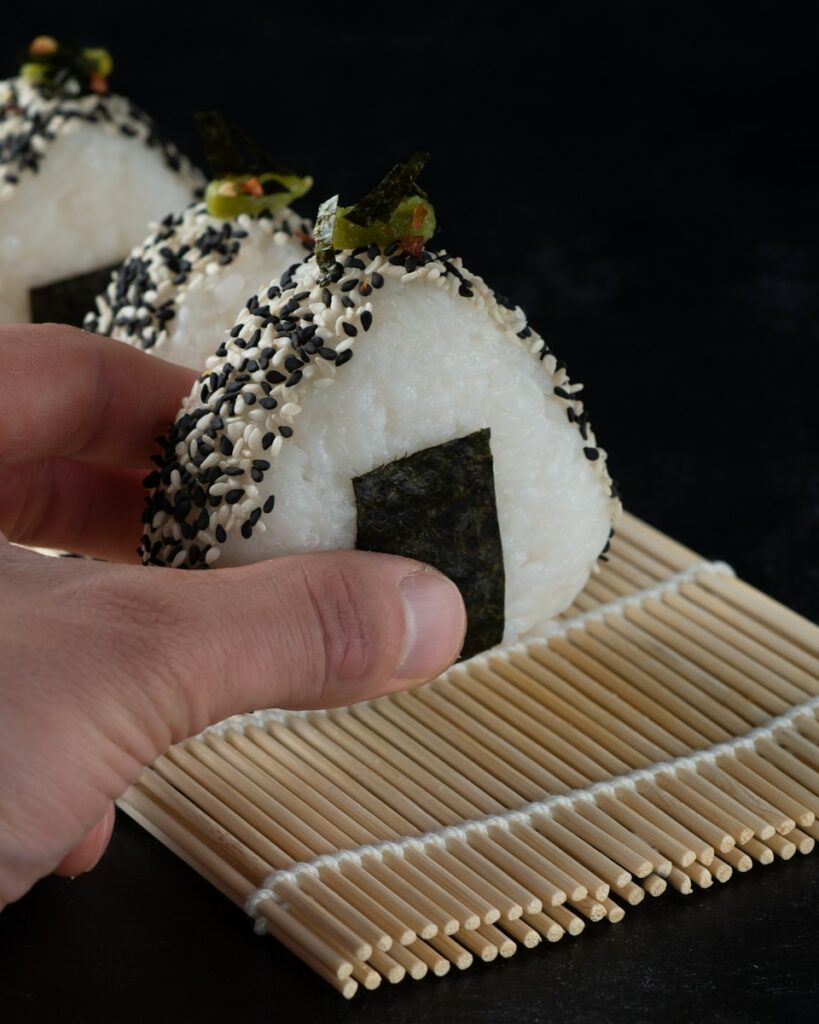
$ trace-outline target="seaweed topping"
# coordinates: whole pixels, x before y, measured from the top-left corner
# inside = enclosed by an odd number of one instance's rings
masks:
[[[212,177],[204,194],[208,212],[215,217],[231,220],[243,213],[258,215],[261,211],[279,209],[306,194],[312,188],[313,180],[310,176],[301,177],[267,157],[241,128],[228,126],[221,114],[216,111],[196,113],[195,119]]]
[[[504,636],[505,578],[502,546],[497,514],[489,428],[466,436],[423,450],[377,468],[353,480],[357,509],[356,548],[405,556],[433,565],[455,582],[463,596],[469,625],[460,657],[466,658],[499,644]]]
[[[435,212],[426,194],[418,184],[417,178],[428,159],[428,154],[416,153],[407,161],[392,168],[373,190],[357,203],[350,206],[338,206],[338,195],[322,204],[317,219],[316,249],[318,262],[325,275],[329,275],[334,258],[333,250],[352,249],[374,245],[384,248],[395,242],[415,257],[420,256],[426,242],[434,235],[437,226]]]
[[[35,38],[26,50],[26,58],[20,69],[21,78],[49,93],[59,93],[66,96],[78,96],[90,93],[105,94],[108,90],[108,79],[113,69],[113,61],[109,52],[102,48],[79,48],[59,42],[52,37],[43,35]]]
[[[597,444],[578,395],[583,385],[570,382],[565,367],[528,325],[522,309],[501,303],[482,279],[467,272],[459,258],[425,249],[417,257],[394,242],[383,248],[375,244],[334,254],[329,281],[312,255],[249,298],[235,325],[207,363],[153,459],[158,468],[145,479],[150,492],[144,514],[140,552],[144,563],[190,569],[205,569],[217,561],[229,536],[246,540],[266,530],[276,505],[269,478],[285,445],[298,438],[298,417],[305,392],[332,387],[333,379],[352,359],[378,317],[378,296],[391,279],[403,287],[443,288],[456,302],[475,301],[509,342],[527,350],[543,369],[545,393],[550,393],[582,435],[577,440],[589,447]],[[612,487],[603,450],[598,448],[599,458],[587,463],[608,490]],[[620,504],[611,491],[611,518],[615,520]]]

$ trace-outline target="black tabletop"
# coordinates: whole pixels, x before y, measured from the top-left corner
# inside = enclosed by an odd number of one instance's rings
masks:
[[[118,63],[114,84],[150,111],[197,158],[189,111],[219,106],[254,132],[266,150],[317,179],[303,212],[332,192],[360,196],[391,162],[424,147],[434,155],[424,179],[442,221],[440,242],[524,308],[585,389],[591,417],[629,508],[706,556],[728,559],[746,579],[813,619],[819,619],[819,313],[816,217],[819,198],[815,118],[808,115],[817,40],[812,5],[714,2],[665,5],[578,0],[546,7],[536,29],[529,9],[450,2],[434,14],[420,6],[398,11],[367,3],[337,5],[333,17],[259,3],[189,8],[130,3],[55,6],[52,15],[7,3],[0,43],[1,68],[14,68],[18,43],[44,30],[110,46]],[[48,878],[0,916],[0,1014],[10,1021],[284,1020],[457,1021],[814,1021],[819,990],[819,854],[754,870],[703,893],[648,900],[618,925],[591,925],[582,936],[465,972],[359,995],[348,1005],[270,938],[257,938],[244,915],[130,821],[120,816],[110,850],[96,871],[73,882]]]

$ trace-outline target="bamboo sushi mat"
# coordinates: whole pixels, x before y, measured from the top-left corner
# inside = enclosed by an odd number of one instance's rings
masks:
[[[819,628],[734,577],[727,565],[708,562],[631,516],[624,517],[605,565],[565,614],[553,637],[477,656],[419,690],[327,712],[263,712],[233,718],[167,751],[120,800],[120,807],[237,904],[346,997],[381,984],[459,969],[582,932],[591,922],[620,922],[627,910],[670,889],[687,894],[778,859],[811,852],[819,835]]]

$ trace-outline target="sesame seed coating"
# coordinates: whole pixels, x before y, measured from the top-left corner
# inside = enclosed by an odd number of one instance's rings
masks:
[[[284,444],[293,436],[305,389],[331,386],[338,369],[353,359],[356,345],[367,344],[366,333],[378,315],[378,291],[389,277],[445,289],[453,301],[476,303],[509,342],[531,353],[543,369],[552,392],[582,436],[589,467],[611,492],[604,451],[597,447],[578,394],[583,385],[573,384],[544,341],[528,325],[523,311],[495,295],[482,279],[467,272],[459,259],[430,249],[413,256],[392,244],[382,250],[377,247],[337,253],[330,275],[323,274],[313,256],[290,268],[275,285],[250,296],[233,329],[193,389],[163,443],[159,483],[149,497],[143,517],[142,557],[145,563],[203,569],[219,559],[219,548],[231,534],[247,539],[266,528],[265,517],[274,513],[275,498],[264,485]],[[177,494],[189,494],[196,485],[206,491],[211,512],[207,528],[199,529],[200,513],[194,509],[179,523]],[[207,432],[216,449],[198,466],[195,461]],[[267,359],[275,370],[247,372],[251,362],[261,365]],[[615,518],[620,505],[612,493],[610,501],[611,519]],[[276,400],[273,409],[263,404],[266,397]],[[207,398],[200,396],[206,384]]]
[[[225,220],[209,215],[205,202],[195,202],[181,213],[167,215],[153,232],[114,273],[104,293],[96,299],[96,310],[86,315],[83,327],[91,332],[115,338],[147,351],[161,352],[168,345],[173,321],[193,286],[204,277],[209,285],[216,285],[220,275],[235,261],[243,247],[271,240],[277,248],[292,243],[303,249],[305,256],[310,252],[311,226],[287,208],[254,217],[244,213],[234,220]],[[239,347],[257,348],[261,331],[244,340],[234,325],[231,334]],[[219,386],[218,376],[210,373],[202,401]],[[245,368],[252,373],[258,369],[258,362],[248,359]]]

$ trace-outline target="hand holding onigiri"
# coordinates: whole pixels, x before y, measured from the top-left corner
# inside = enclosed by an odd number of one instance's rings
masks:
[[[426,560],[453,578],[462,591],[470,620],[463,655],[538,633],[575,598],[606,546],[619,509],[601,450],[564,366],[528,324],[524,314],[464,267],[460,259],[426,245],[435,227],[435,212],[416,179],[422,157],[395,168],[371,194],[354,206],[340,207],[336,196],[322,206],[315,226],[316,252],[251,297],[185,401],[146,485],[154,489],[145,512],[141,552],[145,563],[188,568],[244,564],[282,554],[341,548],[374,548]]]

